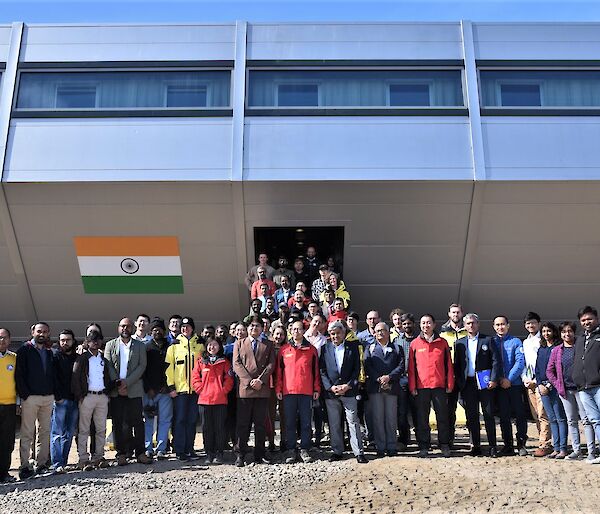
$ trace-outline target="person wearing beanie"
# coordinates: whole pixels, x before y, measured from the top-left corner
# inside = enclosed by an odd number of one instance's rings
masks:
[[[173,432],[173,447],[178,459],[182,461],[196,460],[200,457],[194,452],[194,443],[198,413],[198,397],[192,386],[192,373],[195,363],[205,350],[204,340],[196,333],[194,320],[187,316],[182,319],[181,328],[181,333],[173,343],[167,349],[165,360],[167,365],[166,378],[169,395],[173,400],[174,415]]]
[[[146,453],[150,458],[154,455],[160,460],[165,459],[169,432],[173,415],[173,401],[169,394],[166,373],[167,365],[165,361],[169,343],[165,337],[166,329],[164,320],[160,318],[153,318],[149,328],[152,339],[146,344],[147,354],[147,365],[144,377],[144,395],[143,399],[145,426],[145,445]],[[154,428],[157,417],[156,448],[153,447]]]

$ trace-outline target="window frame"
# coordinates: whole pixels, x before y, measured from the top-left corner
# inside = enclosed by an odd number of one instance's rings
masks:
[[[233,117],[232,105],[233,93],[233,63],[225,62],[221,67],[218,61],[215,66],[207,65],[186,65],[180,62],[155,64],[149,63],[108,63],[104,67],[99,63],[50,63],[46,66],[42,63],[23,63],[18,67],[11,114],[15,118],[95,118],[118,117]],[[229,73],[229,105],[225,107],[166,107],[166,86],[163,93],[163,105],[158,107],[93,108],[61,109],[17,108],[22,73],[63,73],[67,74],[76,73],[85,73],[154,72],[194,72],[192,71],[207,72],[216,71]],[[98,91],[96,97],[96,107],[99,101]],[[207,90],[207,104],[210,104]]]
[[[347,65],[343,62],[333,61],[327,65],[317,64],[292,64],[268,61],[247,61],[246,73],[245,117],[258,116],[469,116],[467,98],[464,61],[453,61],[447,64],[441,63],[429,64],[425,61],[406,64],[392,64],[386,65],[384,61],[371,64],[367,61]],[[389,88],[387,84],[400,79],[386,79],[386,101],[387,105],[378,107],[362,106],[337,107],[333,106],[307,107],[289,107],[267,106],[253,107],[249,105],[250,75],[254,71],[402,71],[459,71],[462,105],[458,106],[432,106],[402,107],[389,105]],[[319,87],[319,104],[322,104],[321,89]],[[307,82],[316,83],[320,81],[308,78]],[[425,78],[421,80],[433,82],[433,79]],[[431,102],[432,89],[430,86],[430,104]],[[414,83],[416,79],[406,79]],[[293,79],[296,83],[301,79]]]
[[[587,66],[585,62],[573,61],[557,62],[556,66],[544,61],[525,61],[521,62],[485,61],[477,61],[477,73],[478,89],[480,93],[480,115],[485,116],[600,116],[600,106],[587,107],[583,106],[564,107],[550,106],[544,106],[544,89],[543,84],[547,79],[535,79],[530,77],[516,80],[530,81],[532,83],[541,84],[540,91],[540,98],[541,106],[487,106],[483,104],[481,72],[492,71],[520,71],[525,72],[550,71],[554,72],[561,71],[600,71],[600,61],[593,61]],[[498,101],[497,85],[494,92]]]
[[[515,108],[523,107],[524,108],[538,108],[545,107],[544,88],[545,84],[545,80],[525,79],[502,79],[495,82],[495,94],[497,103],[500,107]],[[540,106],[534,105],[515,106],[507,105],[503,105],[502,94],[502,86],[506,85],[509,86],[513,85],[532,86],[538,86],[540,102]]]
[[[322,82],[317,80],[303,79],[279,79],[273,82],[274,90],[274,99],[275,107],[289,109],[287,108],[300,109],[315,109],[323,107],[322,88]],[[308,85],[317,87],[317,106],[283,106],[279,104],[279,88],[283,85],[285,86],[296,85],[304,86]]]
[[[386,107],[397,108],[407,107],[412,108],[430,108],[436,106],[432,106],[433,94],[433,88],[434,80],[430,79],[421,79],[417,80],[413,79],[407,79],[403,80],[399,79],[393,79],[386,81]],[[391,105],[391,87],[395,85],[428,85],[429,106],[400,106]],[[463,101],[464,104],[464,98]]]
[[[54,96],[54,100],[55,110],[64,110],[69,111],[87,109],[91,110],[98,109],[99,100],[98,89],[98,84],[91,81],[89,84],[85,83],[79,83],[75,85],[67,83],[57,83],[55,86]],[[60,88],[68,89],[85,88],[94,88],[94,108],[83,107],[85,108],[71,108],[63,107],[59,108],[55,106],[58,104],[59,92]]]
[[[180,84],[170,83],[172,84],[166,83],[164,85],[164,92],[163,105],[165,109],[181,109],[194,108],[209,109],[208,105],[210,104],[213,97],[212,84],[208,82],[198,84],[198,86],[181,86]],[[169,88],[171,87],[186,88],[191,89],[194,87],[202,87],[206,89],[206,107],[168,107]]]

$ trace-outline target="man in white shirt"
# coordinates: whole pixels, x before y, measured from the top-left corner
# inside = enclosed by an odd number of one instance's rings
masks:
[[[137,317],[134,325],[136,330],[132,337],[132,338],[140,341],[145,344],[147,344],[152,341],[152,336],[148,333],[148,329],[150,321],[150,317],[146,314],[140,313]]]
[[[521,377],[527,393],[528,401],[531,413],[535,421],[539,436],[539,443],[537,448],[534,453],[534,457],[543,457],[549,454],[553,451],[550,424],[542,403],[540,394],[537,387],[537,383],[535,375],[535,369],[537,358],[537,354],[540,347],[540,316],[534,312],[528,312],[524,319],[524,325],[529,335],[523,341],[523,349],[525,360],[525,367]]]

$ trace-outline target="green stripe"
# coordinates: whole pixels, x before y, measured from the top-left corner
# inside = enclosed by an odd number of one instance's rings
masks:
[[[83,276],[82,279],[85,293],[90,294],[183,294],[183,281],[182,276]]]

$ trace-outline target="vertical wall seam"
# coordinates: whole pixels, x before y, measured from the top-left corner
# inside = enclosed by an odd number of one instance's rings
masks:
[[[0,184],[0,222],[6,241],[8,251],[13,270],[17,278],[17,285],[27,319],[28,326],[37,319],[37,314],[18,242],[11,212],[7,200],[4,174],[10,127],[11,113],[14,98],[16,94],[16,80],[24,28],[23,22],[12,23],[8,58],[6,68],[2,74],[2,80],[0,92],[0,162],[1,166],[0,173],[1,177]]]

